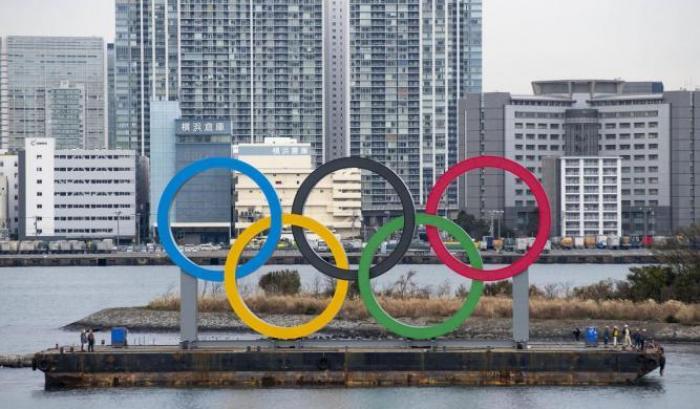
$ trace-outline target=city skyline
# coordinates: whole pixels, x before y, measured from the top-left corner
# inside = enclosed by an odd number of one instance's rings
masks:
[[[624,78],[629,81],[656,78],[663,80],[668,89],[692,89],[700,87],[700,53],[691,53],[684,39],[700,38],[700,28],[692,19],[700,13],[700,3],[689,0],[677,0],[661,3],[650,0],[624,0],[613,2],[598,0],[577,4],[552,0],[536,0],[528,2],[515,2],[503,0],[484,1],[484,43],[490,44],[484,53],[484,92],[503,91],[528,94],[531,80],[598,78],[603,79]],[[0,15],[0,35],[101,36],[107,42],[114,41],[115,23],[115,5],[113,0],[59,0],[51,3],[57,7],[45,8],[43,0],[6,0],[3,7],[14,11]],[[567,31],[568,36],[561,36],[562,29]],[[605,5],[606,14],[599,13]],[[517,71],[510,71],[510,67],[517,67]],[[517,35],[513,35],[513,28],[517,29]],[[590,55],[600,56],[593,60]]]

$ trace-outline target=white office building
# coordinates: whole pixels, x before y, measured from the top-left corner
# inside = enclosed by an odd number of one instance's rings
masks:
[[[88,239],[109,238],[125,240],[133,238],[136,231],[136,156],[134,151],[120,150],[87,150],[81,149],[55,150],[55,140],[50,138],[26,138],[25,150],[19,153],[19,215],[19,239],[31,238],[54,239]]]
[[[597,235],[622,235],[621,192],[621,162],[619,157],[563,157],[559,159],[560,189],[560,216],[561,236],[578,237]]]

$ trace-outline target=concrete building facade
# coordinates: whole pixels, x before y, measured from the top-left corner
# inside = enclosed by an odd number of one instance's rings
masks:
[[[314,169],[313,151],[310,144],[298,143],[290,138],[268,138],[261,144],[241,144],[234,147],[234,156],[260,170],[268,179],[274,187],[280,199],[283,211],[290,214],[294,198],[301,184]],[[342,238],[355,238],[360,236],[361,216],[361,172],[356,169],[344,169],[327,176],[317,184],[305,204],[304,214],[326,226]],[[237,175],[234,189],[236,216],[235,230],[239,233],[261,217],[269,216],[269,207],[261,190],[247,177]],[[290,226],[284,226],[286,231],[291,231]]]
[[[213,169],[197,175],[188,181],[179,191],[173,207],[174,217],[171,212],[171,227],[176,240],[182,243],[194,244],[210,242],[228,243],[232,235],[233,212],[232,189],[232,172],[225,169]],[[184,119],[176,121],[175,130],[176,139],[174,160],[175,172],[198,160],[213,157],[231,157],[232,149],[230,138],[231,132],[230,123],[226,120],[193,120]]]
[[[467,94],[461,105],[461,132],[464,142],[464,153],[468,157],[484,154],[502,155],[517,161],[542,178],[542,159],[551,156],[613,156],[621,159],[622,232],[629,235],[667,234],[697,221],[697,181],[690,176],[699,168],[693,154],[699,133],[691,118],[697,115],[694,100],[698,92],[663,93],[663,84],[656,82],[626,82],[619,80],[579,80],[575,81],[542,81],[533,83],[534,95],[512,95],[508,93]],[[484,218],[487,209],[504,209],[506,225],[527,234],[536,226],[534,197],[520,180],[496,170],[473,171],[463,179],[464,187],[461,206],[473,215]]]
[[[55,141],[50,138],[26,138],[25,149],[19,153],[19,220],[19,239],[36,238],[48,239],[77,238],[88,239],[107,238],[132,240],[136,230],[136,156],[134,151],[114,150],[55,149]]]
[[[61,145],[66,147],[95,149],[105,147],[105,61],[103,39],[96,37],[62,37],[8,36],[1,39],[0,64],[3,68],[0,85],[0,121],[2,128],[0,147],[7,149],[22,149],[26,138],[53,134],[50,125],[55,124],[65,106],[66,99],[70,99],[70,112],[82,108],[82,120],[75,119],[69,126],[70,133]],[[83,126],[79,138],[75,126]],[[65,137],[66,128],[57,133]],[[78,89],[82,95],[77,96]],[[58,112],[58,116],[51,115]]]
[[[85,146],[86,140],[86,120],[85,116],[86,110],[84,88],[80,85],[72,85],[67,81],[61,83],[58,87],[52,88],[47,90],[46,99],[46,125],[45,136],[54,139],[56,144],[56,149],[67,149]]]
[[[389,2],[378,2],[371,0],[350,0],[350,154],[373,158],[389,166],[405,180],[419,206],[424,204],[428,192],[438,177],[451,165],[458,161],[458,99],[468,92],[481,92],[481,0],[404,0]],[[400,205],[391,187],[378,177],[366,176],[363,185],[363,212],[369,215],[399,211]],[[450,188],[446,194],[446,206],[453,210],[457,208],[457,188]]]

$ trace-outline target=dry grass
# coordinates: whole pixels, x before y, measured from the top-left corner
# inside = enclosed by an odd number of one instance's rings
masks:
[[[700,323],[700,304],[686,304],[676,301],[658,303],[652,300],[637,303],[627,300],[609,300],[605,301],[583,300],[571,298],[558,298],[552,299],[537,297],[530,299],[530,314],[533,319],[585,319],[651,321],[655,322],[674,321],[686,324]],[[400,318],[423,319],[439,319],[453,314],[464,300],[453,298],[413,298],[379,297],[381,306],[393,316]],[[314,315],[320,313],[330,300],[326,298],[318,298],[310,295],[288,296],[274,296],[254,295],[245,298],[247,304],[254,312],[268,314],[299,314]],[[512,300],[507,297],[482,297],[473,316],[487,318],[503,318],[511,316]],[[360,320],[368,318],[368,314],[360,298],[352,298],[346,300],[338,318],[349,320]],[[232,310],[225,297],[217,295],[201,297],[199,301],[199,311],[221,312]],[[179,299],[173,295],[165,295],[150,302],[146,308],[157,310],[179,310]]]

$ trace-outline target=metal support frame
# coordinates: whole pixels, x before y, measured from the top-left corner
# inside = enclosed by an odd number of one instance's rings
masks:
[[[529,269],[522,273],[513,277],[512,298],[513,298],[512,311],[512,321],[513,341],[518,348],[526,346],[529,341]]]
[[[191,276],[183,271],[180,271],[180,344],[184,349],[188,349],[192,347],[197,343],[198,337],[198,330],[197,326],[198,310],[197,302],[198,284],[197,278]]]
[[[198,342],[198,308],[197,304],[198,292],[198,280],[181,270],[180,275],[180,344],[183,349],[189,349],[195,347]],[[529,341],[529,270],[513,277],[513,289],[512,294],[513,300],[512,323],[513,341],[517,348],[525,348]],[[295,341],[297,343],[301,346],[301,342]]]

